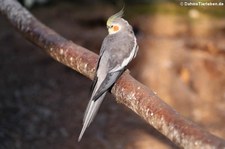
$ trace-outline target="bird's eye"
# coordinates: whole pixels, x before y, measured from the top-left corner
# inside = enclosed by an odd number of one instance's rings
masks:
[[[111,25],[106,27],[109,29],[110,28],[113,28],[113,25]]]

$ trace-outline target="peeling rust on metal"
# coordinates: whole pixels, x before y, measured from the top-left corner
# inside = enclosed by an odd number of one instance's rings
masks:
[[[112,93],[116,96],[116,100],[120,103],[124,104],[135,112],[150,124],[176,144],[184,148],[221,148],[225,146],[225,142],[221,139],[216,137],[205,131],[193,123],[185,119],[181,116],[174,110],[165,103],[152,91],[135,80],[126,72],[125,72],[117,82],[113,88]],[[132,93],[133,99],[130,98]],[[133,86],[137,86],[135,90]]]

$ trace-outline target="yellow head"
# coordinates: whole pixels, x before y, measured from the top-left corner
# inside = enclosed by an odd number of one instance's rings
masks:
[[[122,23],[121,25],[119,20],[121,19],[121,18],[124,12],[124,9],[121,10],[117,13],[111,16],[107,21],[107,26],[109,34],[113,34],[119,31],[120,31],[121,27],[122,29]]]

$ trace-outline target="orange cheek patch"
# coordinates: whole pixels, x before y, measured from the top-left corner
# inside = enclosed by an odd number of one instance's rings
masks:
[[[114,27],[113,25],[113,31],[115,32],[119,30],[119,26],[115,25]]]

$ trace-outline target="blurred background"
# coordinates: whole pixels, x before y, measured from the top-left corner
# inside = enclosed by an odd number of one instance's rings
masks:
[[[4,18],[0,16],[0,118],[0,149],[80,149],[84,148],[111,149],[156,149],[178,148],[176,146],[126,107],[115,102],[113,96],[109,94],[103,103],[95,120],[87,130],[79,144],[77,140],[82,126],[82,120],[89,98],[89,89],[91,85],[91,81],[80,74],[55,61],[38,48],[27,41],[11,27]],[[125,0],[125,17],[134,28],[138,40],[139,48],[138,56],[129,66],[132,76],[156,92],[163,100],[187,118],[195,122],[216,136],[225,139],[225,19],[225,6],[181,6],[186,1],[175,1]],[[107,0],[67,0],[63,1],[57,0],[20,0],[24,5],[42,22],[68,39],[86,48],[98,53],[104,38],[107,34],[106,23],[107,18],[122,8],[123,3],[119,1]],[[225,5],[225,0],[205,2],[221,2]]]

